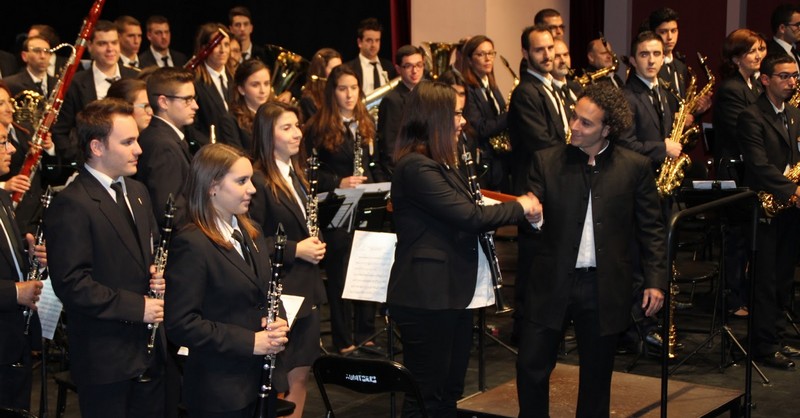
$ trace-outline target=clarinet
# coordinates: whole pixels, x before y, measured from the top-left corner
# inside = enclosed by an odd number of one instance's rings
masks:
[[[275,321],[278,316],[280,304],[280,299],[282,291],[281,277],[283,272],[283,262],[284,254],[287,238],[282,223],[279,223],[276,232],[276,239],[274,247],[274,254],[272,258],[272,272],[271,279],[269,283],[266,296],[268,309],[267,312],[267,326]],[[270,409],[270,393],[272,389],[272,375],[275,368],[276,354],[268,354],[264,356],[264,362],[261,374],[261,383],[258,394],[258,402],[255,415],[255,418],[268,418]]]
[[[42,216],[39,218],[35,236],[35,245],[38,246],[44,244],[43,217],[44,213],[47,209],[52,200],[53,194],[52,188],[48,187],[46,191],[41,197],[42,209]],[[41,265],[38,259],[34,256],[30,264],[30,268],[26,277],[26,281],[41,281],[43,278],[43,272],[41,271]],[[24,308],[24,315],[26,319],[26,324],[24,330],[24,335],[28,335],[29,333],[30,324],[33,313],[29,307]]]
[[[500,314],[509,312],[513,310],[507,303],[504,298],[501,291],[502,287],[502,277],[493,236],[490,232],[484,232],[479,234],[479,241],[483,251],[487,257],[489,261],[492,284],[495,297],[496,314]],[[475,172],[474,162],[470,153],[467,149],[466,145],[462,143],[462,159],[465,164],[470,190],[473,196],[476,205],[483,206],[482,196]],[[466,137],[462,132],[462,139],[466,144]]]
[[[361,136],[357,129],[354,139],[354,157],[353,172],[353,176],[363,176],[365,171],[363,165],[363,150],[361,146]]]
[[[310,238],[311,237],[319,237],[318,204],[317,190],[318,182],[318,177],[319,161],[316,149],[312,149],[312,154],[308,159],[308,163],[307,176],[309,184],[309,191],[307,196],[306,211],[306,223]]]
[[[165,269],[167,261],[169,245],[173,228],[175,208],[174,196],[170,192],[165,208],[165,220],[158,248],[156,250],[154,262],[156,273],[163,273]],[[154,348],[157,331],[159,327],[159,323],[148,324],[148,328],[151,332],[147,345],[147,350],[148,354],[152,353]],[[151,292],[150,296],[163,301],[164,296],[163,292]]]

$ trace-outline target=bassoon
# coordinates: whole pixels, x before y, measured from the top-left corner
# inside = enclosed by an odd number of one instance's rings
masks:
[[[105,0],[95,0],[87,16],[79,33],[71,54],[65,66],[57,83],[51,91],[42,116],[39,121],[32,139],[33,145],[26,155],[22,168],[19,174],[27,176],[32,182],[42,158],[42,151],[41,144],[58,118],[63,101],[77,69],[80,64],[80,60],[93,33],[95,25],[100,16]],[[12,201],[15,206],[24,198],[26,192],[13,192]],[[61,44],[52,50],[60,48]]]
[[[208,43],[203,46],[184,66],[183,69],[193,70],[206,60],[206,59],[221,42],[229,36],[221,29],[218,29],[217,33],[210,39]]]

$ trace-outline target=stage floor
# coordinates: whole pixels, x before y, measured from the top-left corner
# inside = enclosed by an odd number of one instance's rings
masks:
[[[668,416],[681,417],[697,417],[716,416],[732,408],[736,409],[743,401],[743,391],[721,388],[674,380],[669,381]],[[660,400],[661,380],[657,378],[626,373],[614,372],[612,380],[611,417],[660,417]],[[516,383],[514,379],[486,391],[462,400],[459,404],[459,417],[517,417],[519,413]],[[550,418],[574,417],[576,412],[578,377],[578,366],[559,363],[551,374],[550,403]]]

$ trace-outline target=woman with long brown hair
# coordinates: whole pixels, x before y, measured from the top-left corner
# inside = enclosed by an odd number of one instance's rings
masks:
[[[305,175],[299,109],[281,102],[270,102],[261,106],[256,113],[254,128],[254,145],[255,173],[253,179],[256,190],[250,209],[251,216],[269,232],[275,230],[279,223],[283,225],[287,238],[284,260],[283,294],[299,296],[304,298],[289,335],[291,342],[279,358],[279,373],[287,373],[289,387],[286,399],[295,403],[296,407],[292,417],[302,417],[306,395],[306,381],[313,361],[319,356],[320,318],[319,308],[326,300],[322,278],[317,264],[324,258],[326,245],[309,231],[307,218],[309,185]]]
[[[320,163],[319,174],[320,190],[327,191],[336,188],[353,188],[363,183],[383,179],[382,173],[374,169],[371,158],[374,152],[375,127],[365,107],[359,81],[352,69],[345,65],[339,65],[332,70],[326,82],[323,105],[308,123],[305,133],[306,143],[317,151]],[[323,229],[324,239],[328,245],[325,266],[328,278],[327,285],[328,299],[331,312],[332,341],[340,353],[346,354],[355,350],[358,342],[368,346],[374,343],[365,340],[374,333],[374,317],[375,309],[373,303],[343,301],[341,297],[353,234],[345,228]]]
[[[283,350],[288,330],[285,320],[278,318],[271,324],[267,324],[266,298],[271,269],[269,258],[272,251],[259,227],[247,217],[247,213],[255,188],[251,182],[253,171],[250,161],[242,151],[224,144],[212,144],[204,147],[195,155],[184,187],[189,223],[173,237],[165,275],[171,286],[165,297],[167,335],[176,345],[188,347],[189,354],[184,367],[183,395],[190,417],[253,417],[261,380],[261,371],[265,354],[275,354]]]
[[[236,70],[233,81],[235,86],[230,111],[236,120],[239,131],[239,137],[243,148],[249,156],[253,153],[253,124],[257,110],[262,104],[275,99],[271,84],[271,78],[269,69],[261,60],[251,59],[241,63]]]
[[[331,48],[322,48],[316,52],[310,62],[309,69],[306,82],[303,88],[302,96],[299,104],[303,114],[304,120],[309,120],[317,111],[322,105],[324,98],[325,83],[332,69],[342,64],[342,58],[339,52]]]

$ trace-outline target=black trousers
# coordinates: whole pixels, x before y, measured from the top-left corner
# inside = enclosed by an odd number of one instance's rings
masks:
[[[575,328],[580,362],[577,417],[609,417],[611,379],[618,334],[601,336],[598,305],[597,277],[595,272],[577,273],[570,298],[564,326],[559,330],[548,328],[531,321],[526,322],[522,329],[517,366],[517,386],[521,418],[547,417],[549,413],[549,385],[550,375],[556,364],[558,349],[567,323],[572,320]]]
[[[390,305],[389,311],[400,333],[403,343],[403,363],[413,375],[420,389],[429,416],[433,418],[438,417],[456,417],[456,403],[462,396],[464,389],[464,382],[472,341],[473,310],[462,309],[454,310],[433,310],[419,309]],[[404,400],[402,416],[406,418],[420,416],[420,406],[409,395]]]
[[[94,385],[78,385],[80,411],[83,418],[122,417],[132,418],[137,417],[148,418],[165,417],[165,380],[163,375],[152,376],[151,381],[144,383],[137,382],[136,378],[128,380],[106,384]]]
[[[0,407],[30,411],[32,384],[32,367],[31,350],[26,341],[26,346],[23,348],[21,357],[17,363],[0,365]]]

